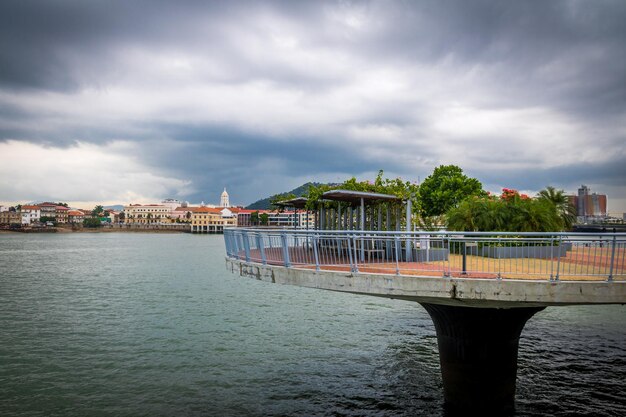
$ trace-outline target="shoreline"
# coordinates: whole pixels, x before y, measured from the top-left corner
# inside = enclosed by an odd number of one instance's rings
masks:
[[[0,229],[0,234],[7,234],[22,233],[26,234],[37,233],[60,233],[64,234],[69,233],[115,233],[119,232],[124,233],[166,233],[170,234],[177,233],[191,233],[191,230],[170,229],[162,228],[140,228],[132,227],[134,228],[111,227],[89,228],[73,228],[57,227],[55,228],[29,229],[30,230],[12,229]]]

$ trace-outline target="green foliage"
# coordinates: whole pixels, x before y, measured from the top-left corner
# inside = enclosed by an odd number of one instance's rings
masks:
[[[271,196],[257,201],[253,203],[246,207],[247,209],[254,210],[267,210],[271,209],[271,200],[277,196],[288,194],[294,195],[294,197],[298,197],[307,195],[311,186],[318,186],[323,185],[320,183],[312,182],[308,182],[288,192]]]
[[[447,214],[447,226],[448,230],[465,231],[495,231],[518,232],[551,232],[563,230],[563,222],[554,205],[550,201],[540,198],[531,199],[525,195],[521,195],[514,190],[504,189],[502,194],[499,198],[491,196],[482,197],[478,196],[473,196],[466,199],[457,206],[449,210]]]
[[[103,206],[101,205],[97,205],[92,211],[92,216],[95,217],[100,217],[104,212]]]
[[[425,179],[419,188],[419,201],[420,199],[419,213],[421,217],[441,216],[451,209],[458,206],[460,202],[471,196],[480,196],[485,195],[481,182],[474,178],[470,178],[463,174],[463,170],[459,167],[454,165],[441,165],[435,169],[433,173]]]
[[[269,221],[269,216],[267,213],[263,213],[258,217],[260,217],[260,221],[261,225],[265,225],[264,226],[268,225]]]
[[[99,218],[87,218],[83,220],[83,226],[89,228],[95,228],[100,227],[102,226],[101,222]]]
[[[289,200],[293,199],[297,197],[296,195],[290,192],[287,193],[284,193],[275,195],[271,197],[270,198],[270,205],[272,209],[276,209],[277,208],[282,209],[282,207],[275,204],[282,201]]]
[[[256,212],[251,213],[250,217],[250,221],[251,225],[258,225],[259,223],[259,211],[254,211]]]
[[[551,186],[547,186],[546,189],[540,191],[538,197],[551,203],[554,205],[555,209],[562,221],[564,229],[571,230],[576,220],[577,211],[575,207],[567,196],[564,190],[557,190]]]
[[[56,203],[58,206],[62,206],[67,208],[69,207],[67,203],[62,202],[58,202]]]
[[[414,207],[417,206],[418,185],[409,181],[404,181],[400,178],[391,179],[387,178],[383,178],[384,172],[380,170],[374,182],[366,181],[357,181],[355,177],[349,179],[340,184],[321,184],[318,186],[310,186],[308,196],[307,209],[313,210],[317,208],[324,192],[337,189],[393,195],[403,200],[411,199]]]
[[[39,220],[40,223],[44,223],[51,222],[55,224],[56,226],[56,218],[54,217],[45,216],[41,216]]]

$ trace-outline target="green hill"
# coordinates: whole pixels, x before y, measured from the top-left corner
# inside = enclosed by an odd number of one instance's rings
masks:
[[[246,209],[257,210],[267,210],[271,208],[271,200],[276,197],[285,194],[292,194],[298,197],[301,196],[306,195],[310,186],[318,186],[322,183],[308,182],[290,191],[284,193],[278,194],[273,195],[263,199],[261,199],[247,206]]]

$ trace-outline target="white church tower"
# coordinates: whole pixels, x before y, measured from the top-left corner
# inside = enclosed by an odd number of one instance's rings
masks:
[[[221,193],[220,206],[223,207],[230,207],[229,200],[229,196],[226,190],[226,188],[224,188],[224,190],[222,194]]]

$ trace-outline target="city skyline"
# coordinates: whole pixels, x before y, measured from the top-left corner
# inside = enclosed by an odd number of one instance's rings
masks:
[[[580,2],[576,1],[500,3],[487,1],[470,5],[465,2],[299,2],[175,3],[132,2],[92,3],[23,1],[0,4],[0,204],[55,199],[75,205],[145,203],[167,198],[217,202],[225,185],[237,204],[245,205],[310,181],[340,182],[348,178],[373,179],[378,170],[413,181],[423,180],[440,164],[456,164],[494,193],[507,186],[532,194],[550,184],[573,195],[581,183],[608,197],[609,212],[626,212],[625,122],[626,118],[626,28],[626,4],[616,1]]]

